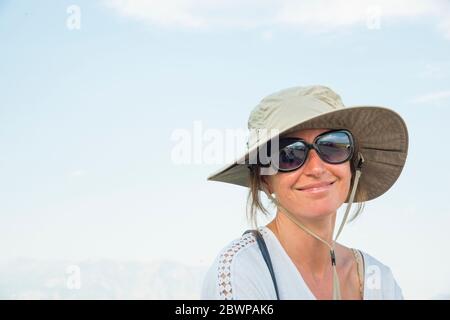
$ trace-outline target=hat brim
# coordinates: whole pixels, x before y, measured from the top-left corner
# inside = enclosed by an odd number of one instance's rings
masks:
[[[364,156],[364,163],[359,184],[367,193],[367,200],[372,200],[382,195],[393,185],[400,175],[405,164],[408,151],[408,133],[406,125],[400,115],[388,108],[376,106],[353,106],[324,113],[301,122],[280,132],[281,135],[303,129],[325,128],[334,129],[349,129],[355,138],[357,150]],[[218,181],[242,186],[249,187],[249,169],[244,161],[261,146],[268,142],[268,139],[258,143],[231,164],[222,168],[208,177],[209,181]]]

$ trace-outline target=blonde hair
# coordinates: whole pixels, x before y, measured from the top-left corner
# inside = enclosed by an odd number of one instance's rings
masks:
[[[248,223],[249,222],[255,229],[257,226],[258,209],[266,218],[271,215],[270,211],[263,205],[261,195],[264,189],[262,178],[260,172],[260,167],[256,165],[251,165],[249,172],[248,181],[249,191],[247,197],[247,211],[246,209]],[[354,202],[356,205],[356,209],[348,222],[355,220],[360,215],[364,209],[365,203],[367,199],[367,191],[359,184],[355,193]],[[353,185],[355,174],[355,164],[357,160],[357,152],[355,152],[355,156],[350,161],[351,171],[352,175],[349,191],[350,194]]]

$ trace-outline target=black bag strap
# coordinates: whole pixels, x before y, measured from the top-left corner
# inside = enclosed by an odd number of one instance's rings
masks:
[[[259,231],[257,230],[248,230],[243,233],[245,234],[250,233],[252,233],[255,237],[257,242],[260,250],[267,266],[269,270],[273,283],[275,290],[277,298],[277,300],[280,300],[278,288],[274,272],[273,267],[267,247],[263,237]]]

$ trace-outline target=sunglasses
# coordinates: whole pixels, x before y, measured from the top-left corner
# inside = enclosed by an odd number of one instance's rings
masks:
[[[354,140],[350,131],[341,129],[342,130],[333,130],[325,132],[317,136],[311,144],[300,138],[280,138],[278,152],[276,152],[271,156],[278,160],[277,169],[282,172],[288,172],[296,170],[302,166],[306,161],[310,150],[314,149],[323,161],[330,164],[341,164],[351,159],[354,152]],[[272,163],[262,166],[269,166],[274,164]],[[267,147],[270,151],[270,146]]]

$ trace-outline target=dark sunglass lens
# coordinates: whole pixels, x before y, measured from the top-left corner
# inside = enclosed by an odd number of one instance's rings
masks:
[[[351,157],[352,151],[352,141],[349,135],[345,132],[341,132],[332,132],[323,136],[319,138],[317,142],[317,146],[324,161],[331,163],[338,163],[343,162],[347,160]]]
[[[293,170],[297,169],[304,163],[306,155],[307,149],[303,142],[297,141],[281,149],[279,153],[279,163],[278,165],[279,169],[286,171]]]

